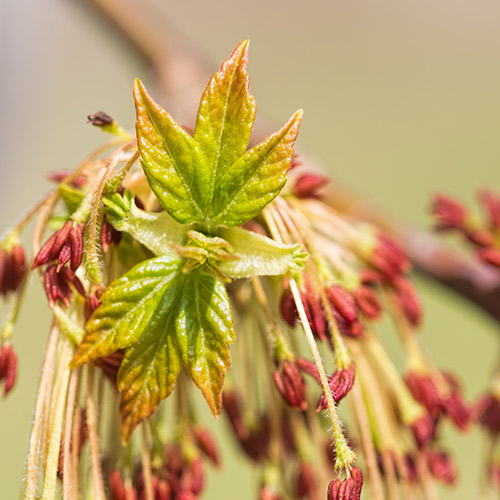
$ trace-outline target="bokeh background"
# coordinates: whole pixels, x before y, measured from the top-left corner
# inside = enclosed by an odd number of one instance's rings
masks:
[[[241,38],[251,38],[249,70],[260,113],[278,125],[300,106],[306,110],[298,146],[325,167],[335,180],[380,205],[390,213],[419,227],[430,227],[428,210],[430,195],[437,190],[449,192],[471,202],[478,187],[500,187],[500,3],[496,0],[364,0],[338,1],[228,0],[179,2],[155,1],[159,12],[213,61],[212,73]],[[0,228],[5,228],[50,187],[43,177],[48,170],[71,169],[104,138],[85,123],[87,114],[102,108],[128,127],[133,128],[132,81],[137,76],[152,82],[151,71],[82,0],[0,0]],[[486,385],[498,353],[499,327],[459,298],[448,294],[437,285],[418,280],[427,311],[422,334],[439,367],[459,371],[470,400]],[[19,498],[38,376],[49,319],[39,284],[33,281],[14,341],[20,356],[19,384],[6,401],[0,401],[0,480],[2,500]],[[442,495],[446,499],[476,499],[481,463],[482,438],[476,429],[464,436],[446,431],[460,466],[461,486]],[[228,446],[224,457],[226,473],[210,475],[206,498],[255,498],[254,473],[246,468],[242,459]]]

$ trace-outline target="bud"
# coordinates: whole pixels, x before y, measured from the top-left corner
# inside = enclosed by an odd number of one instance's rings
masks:
[[[329,379],[329,386],[335,403],[337,403],[346,396],[351,389],[353,385],[355,377],[355,369],[354,365],[350,365],[347,369],[338,370],[332,374],[332,375]],[[320,397],[316,411],[318,412],[327,408],[327,400],[324,392]]]
[[[349,325],[357,321],[358,315],[355,301],[353,296],[346,289],[339,285],[333,285],[325,289],[325,291],[331,303]]]
[[[433,199],[431,208],[431,212],[436,219],[437,224],[436,229],[443,230],[457,229],[461,230],[464,228],[467,216],[467,210],[463,204],[459,200],[443,194],[436,194]]]
[[[124,357],[125,350],[121,349],[105,357],[101,358],[97,358],[94,362],[95,365],[100,367],[103,371],[106,376],[112,383],[114,387],[116,387],[117,377],[120,367]]]
[[[4,398],[10,392],[15,384],[17,376],[17,356],[10,342],[6,341],[0,347],[0,382],[4,381]]]
[[[472,415],[472,411],[462,398],[461,393],[461,388],[457,378],[450,374],[451,373],[442,372],[443,377],[448,386],[448,393],[446,397],[444,397],[442,401],[443,411],[454,423],[460,430],[466,430],[469,424]]]
[[[306,391],[306,386],[299,369],[293,361],[286,360],[280,364],[279,369],[273,371],[273,379],[284,401],[289,405],[303,411],[307,410]]]
[[[114,469],[110,471],[108,478],[109,486],[109,492],[111,500],[126,500],[125,488],[119,471],[118,469]]]
[[[122,234],[114,228],[108,221],[106,216],[104,216],[102,225],[101,229],[100,238],[102,249],[104,253],[107,253],[112,243],[116,245],[120,242]]]
[[[414,372],[410,372],[405,376],[405,381],[414,399],[423,406],[433,418],[437,418],[441,414],[442,406],[441,398],[433,377],[431,375],[421,374]]]
[[[304,199],[311,198],[316,199],[321,197],[320,190],[329,182],[329,178],[319,175],[310,173],[306,173],[298,177],[293,187],[293,193],[297,198]]]
[[[496,248],[492,247],[487,247],[485,248],[481,248],[476,251],[476,256],[482,261],[487,264],[495,266],[500,268],[500,250]]]

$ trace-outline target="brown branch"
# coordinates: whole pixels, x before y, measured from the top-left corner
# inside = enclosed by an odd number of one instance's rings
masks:
[[[151,66],[157,76],[159,84],[170,109],[183,124],[191,124],[203,86],[210,76],[204,55],[187,41],[148,0],[83,0],[84,4],[95,7],[110,24]],[[433,234],[401,224],[365,203],[362,198],[348,191],[337,188],[331,191],[327,201],[339,210],[375,223],[400,239],[418,271],[435,281],[443,284],[466,298],[500,322],[500,273],[476,261],[471,257],[452,250]],[[259,127],[256,135],[261,136]]]

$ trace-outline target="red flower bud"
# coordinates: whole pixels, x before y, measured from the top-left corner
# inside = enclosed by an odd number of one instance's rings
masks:
[[[462,430],[467,430],[471,417],[472,411],[464,401],[458,392],[452,392],[448,397],[444,399],[442,403],[445,413],[452,419],[458,429]]]
[[[119,471],[117,469],[113,469],[109,474],[108,478],[109,486],[109,492],[111,500],[126,500],[125,488]]]
[[[281,312],[282,316],[287,323],[292,327],[294,327],[298,316],[297,311],[292,293],[288,290],[286,290],[282,293],[280,304]]]
[[[298,177],[293,187],[293,192],[296,197],[301,199],[312,198],[316,199],[321,197],[320,192],[321,188],[325,186],[329,182],[329,178],[319,175],[310,173],[306,173]]]
[[[381,316],[382,309],[381,305],[373,289],[368,286],[362,286],[352,292],[355,300],[358,310],[367,317],[371,319],[376,319]]]
[[[429,375],[420,374],[413,372],[411,372],[406,375],[405,380],[406,384],[415,400],[423,406],[430,414],[433,418],[437,418],[440,414],[442,409],[442,403],[441,398],[433,377]]]
[[[49,265],[45,271],[44,279],[45,290],[51,309],[59,299],[64,304],[68,307],[72,297],[72,291],[70,285],[71,285],[83,296],[85,296],[85,291],[81,282],[72,270],[64,266],[58,273],[56,265]]]
[[[358,315],[355,301],[353,296],[344,288],[338,285],[333,285],[325,289],[325,291],[331,303],[349,325],[357,321]]]
[[[493,266],[500,267],[500,250],[496,248],[492,247],[487,247],[485,248],[481,248],[476,251],[476,256],[482,261],[488,264]]]
[[[8,250],[0,249],[0,295],[6,295],[10,292],[15,291],[21,286],[26,270],[26,255],[23,247],[19,245],[14,245]]]
[[[314,468],[310,463],[300,462],[295,484],[295,494],[297,498],[307,498],[311,500],[319,500],[319,492]]]
[[[101,229],[100,237],[102,249],[104,253],[107,253],[112,243],[116,245],[120,242],[122,234],[114,228],[108,221],[106,215],[104,217]]]
[[[382,234],[379,234],[377,244],[374,250],[371,260],[372,265],[386,277],[390,281],[408,271],[410,263],[405,253],[398,244],[386,235]]]
[[[289,405],[303,411],[307,410],[306,391],[306,385],[298,368],[294,362],[287,360],[281,364],[278,370],[273,370],[273,379],[284,401]]]
[[[95,365],[100,367],[103,371],[106,376],[112,383],[116,388],[117,375],[124,357],[125,350],[119,350],[105,357],[101,358],[97,358],[94,362]]]

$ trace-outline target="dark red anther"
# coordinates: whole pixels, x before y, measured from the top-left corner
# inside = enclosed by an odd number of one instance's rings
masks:
[[[297,311],[292,293],[288,290],[286,290],[282,293],[280,304],[281,312],[282,316],[287,323],[292,327],[294,327],[298,316]]]
[[[17,356],[11,343],[7,341],[0,346],[0,382],[4,381],[4,397],[10,392],[15,384],[17,376]]]
[[[382,310],[381,305],[373,289],[368,286],[364,286],[364,285],[353,291],[353,296],[355,300],[358,310],[365,316],[371,319],[376,319],[380,317]]]
[[[307,498],[311,500],[319,500],[320,496],[314,468],[311,464],[304,462],[300,462],[295,484],[295,494],[297,498]]]
[[[304,292],[301,296],[311,328],[314,335],[322,341],[326,340],[326,325],[324,312],[319,299],[314,290],[310,279],[308,275],[304,274]]]
[[[234,390],[227,389],[223,391],[222,401],[224,410],[235,433],[239,439],[246,438],[250,432],[243,421],[241,410],[241,406],[238,395]]]
[[[492,247],[484,247],[486,248],[481,248],[476,251],[477,257],[482,261],[488,264],[493,266],[500,267],[500,250],[496,248]]]
[[[282,498],[274,488],[267,486],[264,485],[260,487],[259,492],[259,500],[282,500]]]
[[[423,374],[419,374],[415,372],[410,372],[406,375],[405,380],[406,384],[415,400],[423,406],[430,414],[433,418],[437,418],[440,414],[442,409],[442,404],[440,395],[434,379],[431,375]]]
[[[488,219],[489,225],[491,229],[496,230],[500,229],[500,198],[497,194],[490,190],[486,189],[479,191],[478,196],[479,200]]]
[[[219,453],[213,438],[207,429],[199,427],[194,430],[194,437],[196,441],[198,447],[202,452],[205,455],[209,458],[214,465],[218,467],[220,464]]]
[[[126,486],[125,487],[125,500],[138,500],[138,495],[137,491],[133,485],[128,485]]]
[[[464,228],[467,216],[468,215],[467,210],[461,201],[444,194],[438,193],[433,197],[431,208],[431,212],[437,221],[436,228],[440,230],[445,230],[456,229],[461,230]]]
[[[182,473],[181,486],[183,490],[192,493],[195,497],[199,495],[202,491],[204,486],[204,473],[202,460],[198,458],[185,465]]]
[[[49,172],[46,177],[48,181],[51,181],[56,183],[60,183],[73,173],[68,170],[62,170],[60,171]],[[84,186],[86,182],[85,176],[79,175],[73,179],[69,184],[76,188],[80,188]]]
[[[285,360],[278,369],[273,371],[273,379],[284,401],[289,405],[303,411],[307,410],[306,390],[306,386],[298,367],[293,361]]]
[[[12,290],[18,289],[22,283],[26,269],[26,256],[24,248],[20,245],[15,245],[10,249],[11,257],[11,262],[13,278],[13,286]]]
[[[433,451],[429,450],[426,454],[427,463],[429,470],[434,478],[446,484],[452,484],[456,481],[457,475],[457,470],[453,461],[449,455],[443,451]]]
[[[85,296],[85,291],[82,284],[76,275],[68,267],[63,267],[59,273],[57,271],[56,265],[49,265],[45,271],[44,276],[44,282],[45,290],[51,309],[59,300],[68,307],[72,297],[72,292],[70,284],[82,295]]]
[[[125,488],[119,471],[116,469],[112,469],[108,476],[109,492],[111,500],[126,500]]]
[[[327,495],[329,500],[358,500],[360,499],[363,482],[363,477],[361,472],[357,467],[353,467],[351,471],[351,475],[342,481],[339,478],[329,483]]]
[[[447,397],[443,399],[442,403],[444,411],[452,420],[458,429],[464,431],[468,428],[472,413],[472,411],[462,398],[458,391],[453,392]]]
[[[327,177],[315,174],[310,173],[306,173],[298,177],[293,187],[293,193],[297,198],[304,199],[310,198],[317,199],[321,197],[321,189],[330,181]]]
[[[412,283],[408,279],[401,277],[396,277],[392,282],[395,292],[396,298],[401,308],[409,323],[414,326],[418,326],[421,322],[422,312],[422,308],[420,299],[416,290]]]
[[[116,386],[117,375],[124,357],[125,350],[119,350],[105,357],[96,359],[94,363],[101,368],[108,379]]]
[[[350,365],[347,369],[338,370],[329,377],[329,386],[332,394],[333,400],[337,403],[345,397],[352,388],[355,378],[355,369],[354,365]],[[318,412],[327,408],[327,400],[324,392],[320,397],[316,410]]]
[[[481,426],[485,428],[494,439],[500,434],[500,399],[491,393],[487,393],[478,400],[475,406],[474,413]]]
[[[405,253],[397,243],[386,235],[382,234],[378,234],[376,247],[375,248],[371,260],[372,265],[385,276],[387,280],[391,281],[396,277],[401,275],[408,271],[410,263]]]
[[[83,240],[84,224],[74,224],[69,234],[69,240],[71,248],[71,258],[70,267],[72,271],[76,271],[80,265],[82,261],[83,253]]]
[[[359,319],[352,323],[348,323],[343,316],[339,313],[337,309],[332,305],[331,309],[336,323],[339,330],[342,335],[353,338],[362,338],[364,335],[364,331],[362,323]]]
[[[298,357],[295,362],[296,366],[303,372],[315,378],[318,383],[321,384],[321,381],[318,370],[315,364],[311,361],[302,357]]]
[[[121,238],[121,233],[114,228],[108,221],[105,215],[101,229],[100,237],[102,248],[104,253],[107,253],[112,243],[116,244],[116,245],[120,242]]]
[[[414,436],[416,442],[419,447],[422,447],[430,441],[434,437],[435,431],[435,422],[428,413],[426,413],[415,420],[410,426]]]
[[[111,116],[106,113],[102,111],[97,111],[87,117],[88,121],[87,123],[89,123],[94,126],[98,127],[102,127],[111,125],[112,124],[114,120]]]
[[[331,303],[335,308],[338,311],[348,324],[352,324],[356,322],[358,318],[358,314],[355,301],[353,295],[340,285],[333,285],[325,289],[325,291]]]
[[[56,270],[56,272],[59,272],[64,265],[70,260],[71,256],[71,245],[69,241],[66,241],[59,252],[58,257],[58,262]]]

